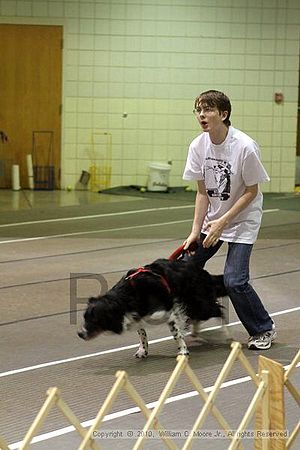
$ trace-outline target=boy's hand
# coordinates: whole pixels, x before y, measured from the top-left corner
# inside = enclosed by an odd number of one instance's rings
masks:
[[[207,229],[208,233],[202,244],[204,248],[208,248],[211,246],[215,246],[218,242],[225,226],[225,222],[220,219],[219,219],[208,222],[205,229],[206,231]]]
[[[191,244],[196,244],[197,241],[199,237],[199,233],[194,233],[192,232],[184,242],[184,246],[183,250],[187,250],[190,246],[194,246]]]

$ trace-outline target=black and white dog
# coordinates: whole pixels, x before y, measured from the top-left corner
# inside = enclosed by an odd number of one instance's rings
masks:
[[[184,339],[188,325],[192,323],[194,331],[198,329],[200,322],[205,321],[213,317],[222,317],[222,308],[218,302],[218,298],[227,295],[222,275],[211,275],[205,270],[198,267],[191,261],[172,261],[165,259],[159,259],[141,268],[131,270],[114,286],[104,295],[90,298],[84,316],[84,325],[77,335],[86,341],[106,331],[120,334],[129,329],[137,329],[140,340],[140,346],[135,355],[138,358],[145,358],[148,354],[148,344],[145,325],[151,325],[167,323],[178,346],[178,354],[189,355],[188,349]]]

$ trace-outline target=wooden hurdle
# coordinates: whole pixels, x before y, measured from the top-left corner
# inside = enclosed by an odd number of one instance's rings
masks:
[[[162,393],[158,401],[156,406],[153,410],[151,415],[144,427],[142,433],[132,450],[137,450],[141,449],[147,436],[147,434],[152,425],[154,420],[161,411],[166,400],[172,391],[182,373],[185,373],[199,394],[202,399],[206,402],[208,398],[208,396],[205,392],[200,382],[188,363],[188,358],[185,356],[178,356],[177,359],[178,363]],[[217,406],[212,405],[211,411],[214,416],[224,430],[229,431],[231,430],[228,424],[216,407]]]
[[[78,448],[78,450],[85,450],[93,443],[93,433],[98,429],[107,413],[121,390],[124,389],[128,395],[137,405],[148,421],[150,418],[153,429],[161,432],[161,439],[166,447],[171,450],[178,450],[178,448],[172,440],[163,433],[164,430],[160,424],[156,416],[152,418],[152,415],[150,411],[146,406],[142,398],[131,384],[125,371],[118,371],[116,374],[116,379],[115,383],[98,413],[92,425],[87,432],[81,444]]]
[[[284,383],[288,390],[299,406],[300,406],[300,396],[299,392],[294,386],[290,380],[291,375],[294,370],[296,366],[300,361],[300,350],[299,350],[284,375]],[[300,431],[300,419],[292,432],[291,433],[286,443],[286,449],[290,449],[297,436]]]
[[[258,403],[263,396],[266,389],[267,381],[267,373],[265,373],[263,379],[259,380],[256,374],[241,350],[241,344],[237,342],[232,344],[232,350],[215,384],[214,389],[209,397],[206,393],[200,382],[188,363],[188,358],[185,356],[177,356],[177,364],[159,398],[155,407],[151,412],[146,406],[143,400],[131,384],[125,371],[120,371],[116,373],[116,381],[95,419],[92,425],[86,434],[78,450],[84,450],[90,446],[93,439],[94,432],[98,430],[105,416],[108,412],[121,390],[124,389],[141,410],[147,420],[143,429],[132,450],[139,450],[143,447],[151,429],[162,432],[157,435],[168,449],[174,450],[178,449],[175,443],[164,433],[164,429],[158,421],[158,417],[181,375],[185,373],[197,391],[199,395],[205,403],[201,412],[202,416],[200,423],[195,426],[183,449],[190,448],[193,437],[193,432],[200,428],[202,420],[210,413],[214,416],[221,426],[228,433],[228,438],[232,439],[232,443],[230,448],[234,449],[238,447],[242,450],[239,433],[244,430],[252,416]],[[230,371],[236,359],[239,359],[250,375],[257,387],[257,392],[235,436],[232,436],[231,429],[227,422],[217,408],[213,403],[215,397],[224,380]]]
[[[160,438],[164,446],[171,450],[178,450],[177,445],[166,433],[158,418],[168,398],[182,374],[186,376],[194,387],[204,403],[202,408],[181,450],[189,450],[194,442],[197,432],[201,427],[209,414],[213,415],[224,431],[226,436],[231,441],[227,450],[242,449],[242,434],[256,412],[254,450],[289,450],[295,441],[300,429],[300,420],[287,440],[285,434],[285,420],[284,387],[285,385],[299,406],[300,404],[300,395],[290,378],[300,360],[300,350],[286,371],[281,364],[259,355],[259,373],[256,374],[243,352],[241,344],[235,341],[231,345],[231,351],[209,395],[205,391],[198,378],[189,365],[187,356],[177,356],[177,363],[153,410],[148,408],[142,398],[131,383],[125,370],[116,372],[116,380],[88,431],[84,428],[70,408],[63,400],[57,387],[48,388],[46,399],[20,445],[19,450],[27,450],[37,432],[42,426],[52,408],[56,405],[70,423],[77,431],[83,440],[77,450],[101,450],[100,444],[95,441],[96,433],[121,390],[125,391],[138,407],[147,421],[132,449],[139,450],[143,447],[147,438],[154,435],[148,432],[153,429],[156,433],[156,438]],[[238,359],[256,386],[255,393],[237,429],[233,431],[223,416],[215,405],[216,398],[223,383]],[[276,431],[280,435],[270,439],[262,437],[262,432]],[[0,435],[0,450],[9,450],[9,446]]]
[[[181,356],[177,357],[178,363],[162,393],[157,403],[144,427],[140,436],[134,445],[133,450],[140,450],[143,446],[149,431],[153,425],[155,420],[162,409],[166,400],[172,391],[182,373],[186,374],[197,391],[205,403],[182,449],[186,450],[191,448],[195,434],[202,426],[208,414],[211,413],[227,433],[228,438],[232,439],[230,446],[231,450],[238,448],[242,449],[243,447],[240,441],[242,431],[244,431],[246,426],[249,422],[259,402],[263,399],[264,411],[267,411],[268,395],[265,394],[268,382],[268,372],[264,371],[260,379],[256,374],[241,349],[241,343],[235,342],[231,344],[232,350],[220,373],[210,394],[207,395],[198,379],[188,364],[188,357]],[[257,390],[234,436],[227,422],[218,410],[214,404],[215,399],[220,388],[226,377],[230,371],[236,359],[239,359],[257,387]]]
[[[3,450],[9,450],[9,449],[8,445],[4,439],[4,437],[3,439],[0,435],[0,449]]]
[[[255,432],[255,450],[260,450],[265,448],[275,450],[286,450],[286,440],[284,436],[286,429],[285,425],[284,388],[284,368],[280,363],[260,355],[259,358],[259,374],[266,370],[269,372],[268,392],[269,396],[269,404],[266,410],[263,409],[263,405],[258,405],[256,415]],[[276,432],[276,438],[271,438],[263,437],[263,434],[269,431]]]
[[[57,387],[53,387],[48,389],[47,393],[48,397],[42,406],[34,421],[30,427],[23,440],[18,450],[27,450],[33,438],[36,434],[43,424],[51,409],[56,405],[61,411],[68,420],[75,428],[83,439],[87,432],[81,425],[79,421],[75,415],[71,410],[68,405],[64,402],[60,396],[60,392]],[[100,449],[93,440],[89,445],[92,450],[100,450]]]
[[[275,431],[274,437],[268,439],[256,436],[255,443],[255,450],[262,450],[268,440],[268,450],[285,450],[291,448],[300,430],[300,421],[299,421],[287,440],[285,434],[286,430],[285,417],[284,389],[285,385],[296,402],[300,405],[300,396],[299,392],[291,382],[290,377],[296,366],[300,360],[300,349],[286,371],[280,363],[259,355],[259,371],[268,370],[270,375],[268,388],[270,397],[269,406],[269,412],[264,411],[258,406],[256,418],[256,432],[267,430]],[[264,423],[263,421],[268,413],[269,423]]]

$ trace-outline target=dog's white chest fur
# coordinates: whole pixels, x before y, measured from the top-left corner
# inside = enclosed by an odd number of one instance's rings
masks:
[[[155,312],[152,314],[148,316],[144,317],[143,321],[147,324],[153,325],[157,325],[163,323],[164,323],[169,319],[171,312],[169,311],[160,310],[160,311]]]
[[[145,316],[140,320],[136,320],[136,316],[133,312],[133,314],[129,314],[129,313],[124,316],[123,326],[123,330],[139,329],[144,326],[148,324],[149,325],[158,325],[164,323],[166,323],[170,317],[172,310],[171,311],[159,310],[150,315]]]

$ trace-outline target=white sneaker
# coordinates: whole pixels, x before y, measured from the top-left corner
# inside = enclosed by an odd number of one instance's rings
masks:
[[[248,340],[248,349],[255,350],[265,350],[270,348],[277,335],[275,328],[275,324],[273,322],[272,329],[273,330],[269,330],[260,334],[254,336],[250,336]]]

